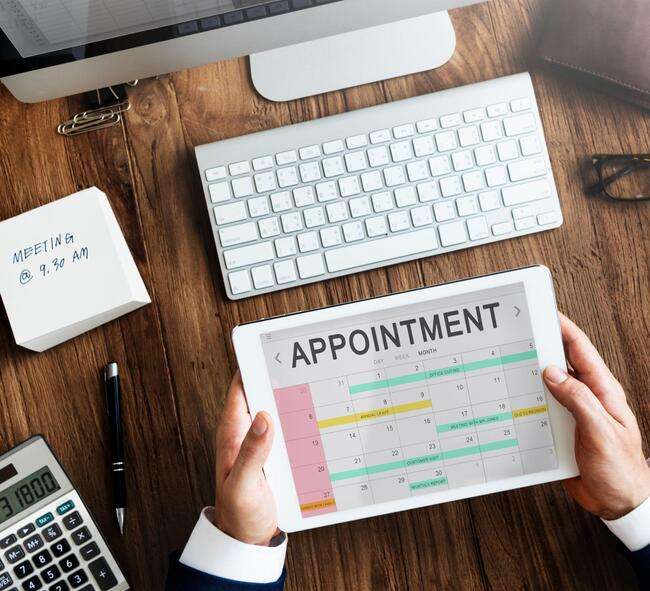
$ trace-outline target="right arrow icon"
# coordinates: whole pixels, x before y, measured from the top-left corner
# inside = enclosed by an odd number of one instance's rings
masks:
[[[516,306],[514,306],[515,312],[515,316],[517,319],[521,312],[520,308]]]

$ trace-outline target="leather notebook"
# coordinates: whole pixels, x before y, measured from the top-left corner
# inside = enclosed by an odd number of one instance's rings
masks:
[[[550,15],[539,48],[539,55],[545,62],[571,70],[596,88],[650,109],[650,0],[549,0]]]

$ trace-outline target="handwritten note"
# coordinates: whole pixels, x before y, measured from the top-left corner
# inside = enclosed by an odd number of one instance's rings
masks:
[[[106,195],[96,188],[90,188],[0,223],[0,291],[17,343],[38,351],[43,350],[148,303],[150,299],[127,246]]]

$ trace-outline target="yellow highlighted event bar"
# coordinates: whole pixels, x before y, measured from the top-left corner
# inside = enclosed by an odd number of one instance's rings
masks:
[[[308,503],[300,505],[301,511],[305,512],[323,509],[328,507],[335,506],[335,499],[330,499]]]
[[[398,414],[422,409],[431,408],[432,404],[430,400],[424,400],[415,402],[392,406],[380,409],[372,410],[318,421],[318,427],[322,429],[325,428],[355,423],[361,421],[366,421]]]
[[[531,416],[532,415],[539,414],[547,412],[548,409],[546,405],[537,406],[519,409],[511,412],[514,419]]]

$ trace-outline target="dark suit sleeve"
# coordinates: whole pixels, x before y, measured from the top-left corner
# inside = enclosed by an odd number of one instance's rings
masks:
[[[170,591],[283,591],[286,573],[286,568],[278,581],[266,584],[240,582],[212,576],[179,563],[180,553],[174,553],[170,558],[170,564],[165,590]]]
[[[640,589],[645,590],[650,589],[650,544],[644,548],[635,552],[631,552],[623,547],[623,552],[631,564],[634,569],[638,579]]]

